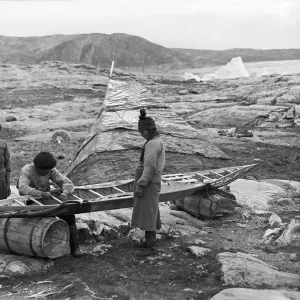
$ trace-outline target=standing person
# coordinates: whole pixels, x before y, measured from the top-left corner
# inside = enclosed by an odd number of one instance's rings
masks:
[[[138,124],[138,129],[142,137],[146,140],[141,153],[138,166],[135,173],[134,192],[134,203],[132,217],[132,226],[145,231],[145,243],[139,244],[138,247],[147,248],[148,253],[144,255],[150,255],[157,254],[156,230],[161,228],[161,224],[159,210],[159,196],[161,188],[161,179],[162,173],[165,163],[165,147],[156,128],[155,122],[151,117],[147,117],[145,109],[141,109]]]
[[[11,164],[10,155],[6,142],[0,139],[0,200],[5,199],[10,196],[11,192],[10,187]],[[2,128],[0,124],[0,132]]]
[[[66,201],[69,194],[72,194],[74,190],[74,186],[71,180],[62,174],[55,168],[57,161],[51,153],[47,152],[40,152],[34,159],[33,164],[28,164],[23,167],[18,182],[17,187],[20,195],[29,195],[35,197],[42,197],[43,202],[51,199],[52,197],[50,193],[50,179],[61,188],[62,192],[59,197],[61,201]],[[59,218],[67,222],[70,232],[70,240],[71,256],[79,257],[85,254],[83,253],[79,246],[77,234],[77,229],[75,219],[75,214],[60,216]]]

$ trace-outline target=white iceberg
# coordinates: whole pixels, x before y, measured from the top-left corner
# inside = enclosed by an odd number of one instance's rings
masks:
[[[267,77],[271,75],[272,75],[272,73],[266,70],[264,70],[260,75],[259,73],[258,77]]]
[[[217,75],[213,73],[208,73],[210,74],[205,74],[201,79],[201,81],[206,81],[211,80],[218,79]]]
[[[201,80],[204,81],[215,79],[225,79],[242,78],[249,77],[249,74],[246,69],[244,65],[241,57],[235,57],[237,58],[232,58],[230,62],[216,70],[215,73],[207,74],[204,75]]]
[[[186,81],[194,79],[195,80],[198,82],[200,82],[200,76],[196,75],[195,75],[191,73],[186,72],[183,76],[184,80]]]

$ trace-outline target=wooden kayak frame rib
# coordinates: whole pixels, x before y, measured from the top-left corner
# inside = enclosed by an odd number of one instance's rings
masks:
[[[82,186],[75,186],[75,191],[86,191],[97,197],[89,200],[83,199],[75,194],[71,195],[75,199],[64,202],[53,196],[52,204],[46,205],[42,204],[39,200],[29,196],[22,196],[10,199],[0,200],[0,218],[9,217],[25,217],[48,216],[56,216],[70,214],[88,213],[93,212],[133,207],[134,192],[125,192],[119,187],[132,185],[134,180],[130,179]],[[222,168],[203,171],[197,171],[185,173],[162,175],[162,188],[159,200],[161,202],[166,202],[184,198],[201,192],[212,187],[217,188],[226,185],[257,166],[256,164],[242,166]],[[93,189],[111,189],[120,192],[107,195],[103,195]],[[31,205],[25,205],[29,199],[35,204]],[[208,176],[213,176],[218,178],[212,178]]]

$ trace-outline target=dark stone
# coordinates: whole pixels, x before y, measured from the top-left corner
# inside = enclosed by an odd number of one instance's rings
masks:
[[[7,121],[5,122],[10,122],[17,121],[17,118],[13,116],[7,116],[5,120]]]

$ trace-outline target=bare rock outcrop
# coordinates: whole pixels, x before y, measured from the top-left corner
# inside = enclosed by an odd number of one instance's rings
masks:
[[[226,252],[217,254],[217,259],[220,264],[223,275],[222,279],[225,285],[237,286],[255,288],[263,287],[274,288],[283,288],[288,289],[300,287],[300,275],[296,274],[278,271],[276,268],[250,255],[241,252],[235,253]]]
[[[295,291],[277,290],[258,290],[242,288],[233,288],[229,289],[226,289],[222,291],[216,295],[212,298],[209,300],[276,300],[295,300],[300,299],[300,292]]]
[[[276,193],[277,194],[283,193],[286,191],[281,187],[276,185],[271,182],[263,182],[251,180],[242,179],[238,179],[230,184],[231,191],[236,197],[237,201],[240,205],[248,207],[252,209],[264,210],[268,210],[270,207],[270,203]]]
[[[0,254],[0,274],[3,275],[7,276],[16,275],[22,275],[35,272],[39,272],[46,269],[54,264],[55,263],[51,260],[47,260],[43,259],[17,255],[12,255]]]
[[[177,113],[186,117],[189,122],[196,122],[200,128],[206,126],[222,126],[233,127],[252,126],[263,129],[273,129],[278,127],[289,127],[298,126],[299,112],[297,108],[300,103],[300,92],[299,88],[300,78],[299,74],[291,75],[280,75],[264,77],[252,77],[243,79],[221,80],[214,81],[213,83],[200,83],[191,85],[198,93],[178,96],[174,89],[174,96],[166,100]]]

